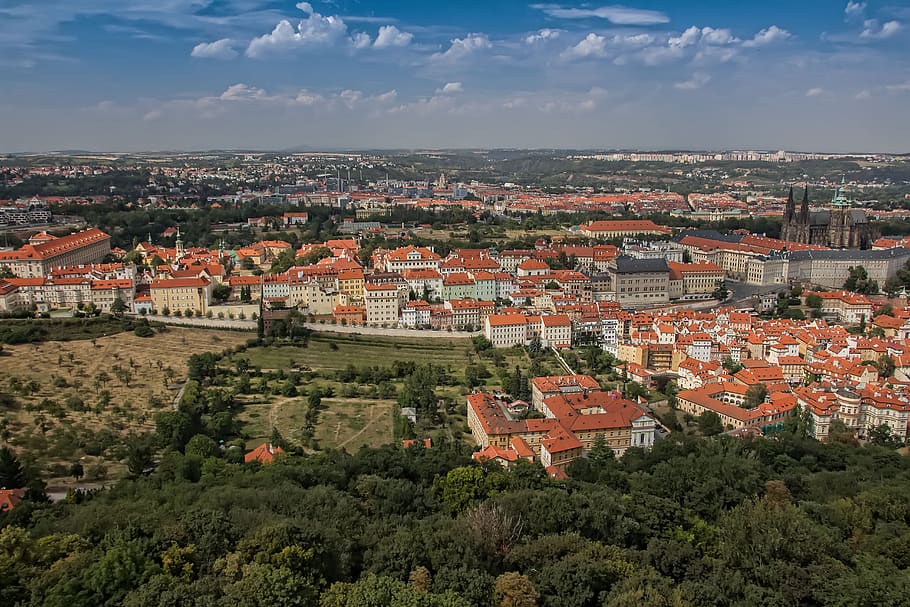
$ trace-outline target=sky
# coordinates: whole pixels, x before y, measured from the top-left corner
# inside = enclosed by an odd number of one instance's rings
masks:
[[[506,0],[433,0],[296,2],[277,0],[0,0],[0,153],[80,149],[102,151],[460,148],[733,149],[910,152],[910,0],[847,2],[836,0],[657,0],[626,3],[541,3]]]

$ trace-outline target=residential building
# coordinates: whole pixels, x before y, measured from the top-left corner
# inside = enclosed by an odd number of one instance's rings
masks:
[[[183,313],[187,310],[204,314],[208,311],[211,299],[212,287],[212,282],[204,278],[180,278],[178,279],[157,279],[152,282],[150,289],[153,309],[160,314],[167,308],[172,314]]]
[[[64,266],[74,266],[98,263],[111,253],[110,236],[95,227],[60,237],[54,237],[27,244],[14,251],[0,251],[0,269],[6,269],[16,276],[22,278],[43,277],[48,275],[53,268]]]

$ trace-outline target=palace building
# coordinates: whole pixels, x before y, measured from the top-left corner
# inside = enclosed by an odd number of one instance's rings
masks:
[[[781,240],[804,244],[819,245],[834,248],[846,248],[869,249],[877,236],[863,209],[851,208],[851,201],[844,196],[843,187],[837,189],[829,209],[817,211],[810,211],[809,207],[808,186],[806,186],[799,211],[797,211],[791,187],[783,219],[781,234]]]

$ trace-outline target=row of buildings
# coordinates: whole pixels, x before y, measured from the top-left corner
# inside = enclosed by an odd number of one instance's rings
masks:
[[[571,462],[586,455],[599,443],[621,456],[631,447],[649,448],[653,445],[657,423],[637,402],[623,398],[620,393],[603,391],[595,379],[585,375],[567,376],[539,377],[532,379],[532,408],[544,417],[528,417],[529,403],[507,400],[505,396],[484,392],[477,392],[467,396],[468,425],[479,448],[473,457],[480,461],[495,461],[507,466],[521,459],[540,462],[553,477],[563,475]]]

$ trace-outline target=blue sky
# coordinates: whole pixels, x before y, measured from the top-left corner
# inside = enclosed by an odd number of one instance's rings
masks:
[[[118,151],[231,148],[283,149],[290,148],[520,147],[686,149],[755,148],[848,151],[910,152],[910,1],[850,2],[813,0],[715,1],[649,1],[621,4],[494,1],[296,2],[270,0],[0,0],[0,151],[83,149]]]

